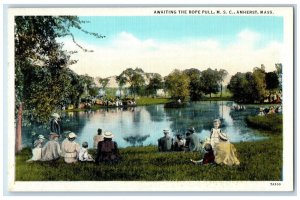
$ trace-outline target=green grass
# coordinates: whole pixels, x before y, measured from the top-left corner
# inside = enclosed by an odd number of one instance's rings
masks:
[[[162,98],[158,97],[154,98],[148,97],[141,97],[137,99],[136,98],[136,102],[138,106],[146,105],[159,104],[164,104],[172,101],[172,99],[168,98]]]
[[[249,181],[253,180],[270,181],[278,181],[282,180],[282,135],[270,135],[269,139],[253,142],[244,142],[235,144],[238,152],[238,157],[241,163],[239,166],[234,166],[210,165],[204,166],[194,165],[188,160],[193,159],[200,159],[200,153],[194,152],[179,152],[159,153],[156,146],[138,147],[129,147],[119,150],[124,160],[120,163],[115,165],[107,164],[101,164],[97,166],[93,163],[85,163],[67,164],[61,159],[55,162],[36,162],[28,163],[25,161],[31,157],[31,153],[30,149],[24,149],[16,157],[16,181],[113,181],[160,181],[164,180],[171,181],[213,180],[217,181],[242,180]],[[91,155],[95,154],[95,150],[90,150]]]
[[[252,127],[264,130],[273,131],[276,133],[282,133],[282,115],[276,114],[269,114],[271,115],[261,116],[248,116],[246,119],[247,124]]]

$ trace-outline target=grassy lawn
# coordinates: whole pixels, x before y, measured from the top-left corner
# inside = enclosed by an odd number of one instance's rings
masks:
[[[203,156],[196,152],[192,153],[177,152],[163,153],[158,152],[156,146],[138,147],[129,147],[119,150],[124,160],[120,163],[115,165],[105,164],[96,165],[93,163],[85,163],[67,164],[61,159],[55,162],[41,162],[25,163],[31,156],[31,149],[24,149],[21,153],[16,156],[16,181],[23,181],[106,181],[110,180],[133,181],[160,181],[164,180],[173,181],[212,180],[220,181],[224,180],[267,180],[278,181],[282,179],[282,137],[279,133],[275,135],[271,134],[267,140],[252,142],[235,143],[238,153],[238,157],[241,163],[240,166],[233,166],[233,167],[218,165],[212,165],[204,166],[194,165],[188,160],[193,159],[198,159]],[[90,153],[94,154],[96,152],[90,149]]]
[[[246,119],[247,124],[252,127],[264,130],[274,131],[278,133],[282,133],[282,115],[276,114],[270,114],[272,115],[260,116],[248,116]]]
[[[159,104],[164,104],[168,102],[170,102],[173,100],[169,98],[164,98],[158,97],[154,98],[148,97],[141,97],[137,99],[136,98],[136,102],[138,106],[146,105]]]

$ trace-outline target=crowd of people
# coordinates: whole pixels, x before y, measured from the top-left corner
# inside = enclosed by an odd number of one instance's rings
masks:
[[[207,164],[212,163],[229,165],[230,166],[235,165],[239,165],[240,163],[237,157],[237,152],[234,146],[229,140],[227,136],[220,128],[221,122],[219,119],[215,119],[213,125],[214,126],[211,130],[210,137],[205,140],[205,141],[201,143],[199,138],[196,133],[195,135],[195,131],[194,127],[187,129],[185,138],[181,135],[177,134],[174,140],[170,135],[169,129],[163,130],[164,136],[158,140],[158,150],[161,152],[179,151],[183,151],[198,152],[204,150],[205,152],[203,159],[198,160],[198,161],[190,159],[195,164]]]
[[[50,128],[49,141],[46,143],[46,139],[43,135],[39,135],[33,144],[32,157],[27,162],[38,161],[56,161],[63,157],[65,163],[69,164],[78,162],[94,162],[98,164],[102,162],[107,163],[118,163],[122,158],[119,152],[117,142],[113,141],[114,135],[110,132],[106,131],[102,134],[102,129],[98,129],[96,134],[93,138],[94,142],[92,147],[97,150],[95,159],[88,151],[88,143],[84,141],[81,145],[76,142],[77,135],[73,132],[69,132],[60,145],[59,138],[63,136],[60,134],[59,115],[55,113],[52,116],[53,118],[50,123]],[[158,151],[161,152],[179,151],[188,152],[200,152],[204,150],[205,152],[203,159],[197,161],[191,160],[194,164],[207,164],[212,163],[230,165],[239,165],[239,161],[236,155],[236,150],[233,144],[230,143],[226,134],[220,129],[221,121],[217,118],[213,123],[213,127],[211,131],[210,137],[203,142],[201,142],[193,127],[187,129],[185,136],[178,134],[173,139],[170,135],[170,131],[167,129],[163,130],[164,136],[158,139]]]
[[[282,113],[282,106],[281,105],[274,107],[275,106],[271,106],[268,108],[260,107],[259,110],[258,116],[263,116],[272,114],[281,113]]]

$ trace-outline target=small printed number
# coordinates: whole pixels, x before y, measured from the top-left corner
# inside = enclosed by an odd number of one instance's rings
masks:
[[[281,186],[281,183],[270,183],[270,186]]]

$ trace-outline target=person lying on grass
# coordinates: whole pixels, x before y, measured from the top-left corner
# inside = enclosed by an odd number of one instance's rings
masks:
[[[207,143],[208,144],[205,144],[204,148],[206,152],[204,155],[203,159],[196,161],[192,159],[191,158],[191,162],[192,162],[197,165],[213,164],[215,159],[214,153],[212,148],[211,144]]]

